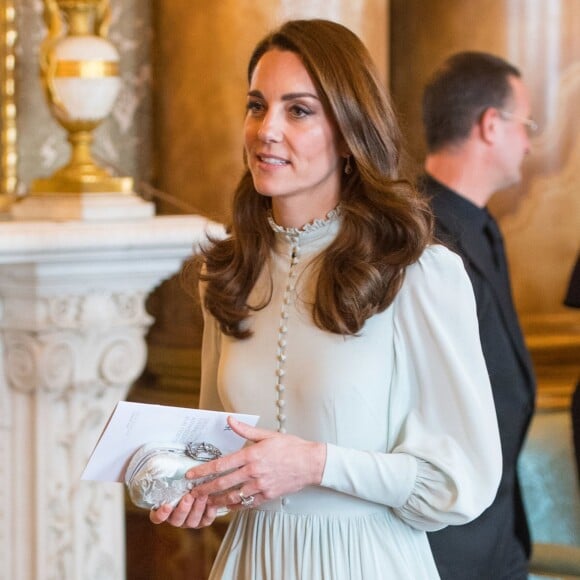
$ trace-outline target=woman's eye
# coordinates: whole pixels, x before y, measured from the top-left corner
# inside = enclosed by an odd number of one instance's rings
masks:
[[[248,112],[255,115],[261,113],[264,109],[264,108],[263,104],[258,101],[248,101],[246,108]]]
[[[313,112],[308,108],[304,106],[300,105],[295,105],[291,107],[290,111],[293,117],[300,118],[310,115]]]

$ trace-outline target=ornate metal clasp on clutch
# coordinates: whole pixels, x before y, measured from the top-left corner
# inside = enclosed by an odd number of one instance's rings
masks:
[[[222,456],[222,452],[218,448],[211,444],[205,442],[197,443],[186,443],[186,447],[185,451],[188,456],[195,460],[206,462],[216,459]]]

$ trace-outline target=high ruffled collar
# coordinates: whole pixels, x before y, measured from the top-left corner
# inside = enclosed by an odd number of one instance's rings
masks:
[[[270,211],[268,217],[268,221],[274,232],[290,237],[301,237],[328,229],[332,225],[336,222],[341,214],[341,206],[339,205],[327,213],[325,218],[318,218],[306,224],[299,228],[293,227],[287,227],[281,226],[275,222]]]

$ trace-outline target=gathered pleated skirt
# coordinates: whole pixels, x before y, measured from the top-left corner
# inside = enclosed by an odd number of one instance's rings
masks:
[[[210,580],[384,580],[435,580],[439,578],[425,533],[412,528],[397,518],[389,508],[321,488],[310,488],[301,492],[256,508],[237,512],[233,518],[222,543],[210,575]]]

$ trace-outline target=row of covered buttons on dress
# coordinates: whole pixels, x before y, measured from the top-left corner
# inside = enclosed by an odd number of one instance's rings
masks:
[[[291,303],[296,287],[296,278],[297,274],[296,267],[299,261],[300,248],[299,247],[299,238],[297,235],[289,236],[291,247],[291,256],[290,265],[287,282],[283,297],[278,333],[277,346],[276,385],[276,399],[278,432],[282,433],[286,433],[286,429],[285,425],[286,421],[284,392],[286,388],[284,382],[285,370],[285,366],[287,355],[287,340],[289,312],[288,308]]]
[[[287,282],[283,297],[278,333],[276,376],[276,391],[277,395],[276,402],[277,412],[278,432],[282,433],[286,433],[286,426],[285,401],[284,396],[286,387],[284,383],[285,371],[285,365],[287,358],[287,341],[289,310],[296,288],[296,282],[297,272],[296,267],[299,261],[300,250],[299,245],[299,236],[295,235],[288,235],[291,246],[291,254],[290,265]],[[280,505],[285,508],[289,503],[290,499],[284,496],[280,498]]]

